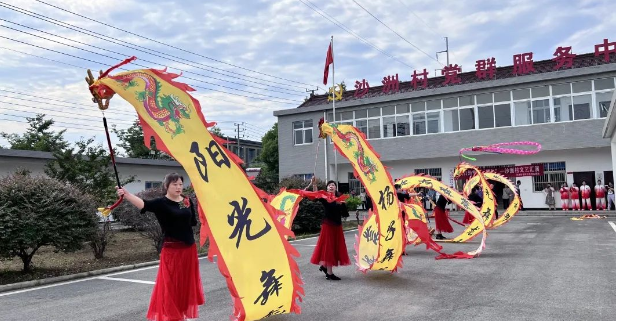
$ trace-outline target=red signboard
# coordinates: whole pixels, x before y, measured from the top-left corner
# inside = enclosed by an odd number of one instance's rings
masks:
[[[544,175],[544,170],[543,165],[539,164],[533,164],[529,165],[509,166],[490,166],[480,167],[481,170],[494,172],[506,177],[514,177],[533,176],[537,176]],[[463,174],[463,178],[466,179],[471,177],[475,175],[475,171],[469,170]]]

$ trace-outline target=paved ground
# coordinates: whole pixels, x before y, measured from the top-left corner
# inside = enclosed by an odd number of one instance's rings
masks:
[[[607,220],[571,221],[568,217],[520,216],[501,228],[490,232],[485,251],[481,257],[471,260],[434,260],[435,254],[419,247],[408,249],[409,255],[404,257],[404,266],[400,273],[371,272],[365,275],[356,271],[352,266],[335,269],[335,273],[344,279],[338,282],[326,281],[316,266],[308,264],[316,239],[305,239],[293,243],[302,255],[298,262],[304,277],[306,294],[301,315],[272,316],[271,321],[292,320],[535,320],[616,320],[616,291],[616,244],[615,237],[614,216]],[[55,320],[59,321],[86,320],[144,320],[157,268],[153,267],[55,285],[0,294],[0,320]],[[202,258],[201,271],[207,303],[200,310],[200,320],[227,320],[231,310],[231,302],[224,279],[213,264]],[[445,244],[446,251],[467,250],[474,248],[475,244]],[[353,232],[347,232],[347,244],[352,256]]]

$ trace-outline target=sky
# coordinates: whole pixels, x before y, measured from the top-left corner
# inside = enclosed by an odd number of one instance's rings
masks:
[[[334,37],[335,82],[345,81],[349,90],[357,80],[366,79],[371,86],[379,86],[384,76],[398,73],[400,81],[409,81],[414,70],[426,69],[432,74],[446,63],[445,53],[435,59],[436,52],[445,49],[444,37],[448,36],[450,63],[462,66],[463,72],[475,70],[475,61],[495,56],[498,66],[511,65],[514,53],[534,52],[534,60],[551,59],[557,46],[572,46],[572,53],[588,53],[605,38],[615,42],[616,34],[615,0],[505,0],[501,1],[361,0],[315,0],[227,1],[104,0],[6,0],[0,2],[0,132],[22,134],[27,127],[26,118],[42,112],[56,122],[54,130],[67,129],[65,136],[70,142],[90,137],[101,143],[105,140],[100,111],[91,101],[85,80],[86,69],[103,70],[133,55],[139,59],[127,69],[156,68],[184,74],[179,79],[197,89],[192,95],[200,101],[203,113],[208,121],[216,121],[225,135],[236,137],[239,127],[241,138],[259,141],[277,120],[272,111],[297,107],[309,95],[308,90],[326,93],[322,83],[324,63],[330,37]],[[106,113],[109,123],[121,129],[127,128],[137,118],[134,109],[117,96]],[[0,146],[6,146],[6,141],[0,138]],[[119,142],[112,132],[112,142]]]

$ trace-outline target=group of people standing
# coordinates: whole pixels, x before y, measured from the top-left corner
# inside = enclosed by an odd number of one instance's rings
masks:
[[[585,183],[587,182],[583,180],[581,185],[579,188],[575,182],[569,187],[567,183],[563,183],[559,191],[561,200],[562,210],[592,210],[591,201],[591,187]],[[615,193],[612,181],[607,185],[602,185],[599,179],[594,187],[596,210],[611,210],[612,206],[615,206]],[[545,202],[553,211],[555,208],[555,189],[549,183],[544,190],[546,198]]]

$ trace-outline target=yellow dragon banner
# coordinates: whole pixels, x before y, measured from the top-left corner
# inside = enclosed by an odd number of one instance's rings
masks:
[[[486,179],[496,181],[502,183],[508,187],[514,194],[514,198],[508,207],[502,215],[502,216],[494,220],[492,224],[488,226],[489,229],[493,229],[505,224],[513,218],[517,214],[520,209],[520,196],[516,193],[516,189],[513,183],[507,178],[497,173],[489,172],[482,172],[482,173]],[[466,183],[463,190],[464,195],[466,196],[470,194],[473,187],[477,185],[480,181],[480,176],[476,175],[469,179]]]
[[[207,123],[202,112],[199,102],[186,92],[194,90],[187,85],[173,81],[178,75],[155,69],[144,69],[120,73],[112,76],[103,75],[89,88],[103,98],[110,98],[115,92],[135,108],[144,132],[145,144],[149,146],[151,136],[155,136],[157,148],[166,152],[180,163],[190,178],[198,200],[198,210],[202,227],[201,245],[209,238],[210,242],[209,256],[210,260],[216,255],[219,269],[226,279],[234,303],[232,320],[257,320],[274,315],[288,313],[300,313],[299,301],[303,292],[299,269],[292,256],[299,256],[297,252],[285,239],[294,234],[275,219],[280,214],[270,205],[262,201],[264,193],[253,186],[240,166],[241,160],[224,148],[222,143],[206,129],[214,123]]]
[[[351,125],[344,125],[325,123],[320,123],[320,137],[330,136],[337,150],[349,160],[354,170],[356,177],[361,180],[366,189],[366,193],[375,201],[375,206],[356,237],[356,261],[360,271],[375,270],[382,270],[395,271],[403,265],[401,257],[405,240],[405,230],[402,223],[401,210],[390,175],[379,160],[379,156],[373,151],[371,146],[366,142],[364,134]]]

